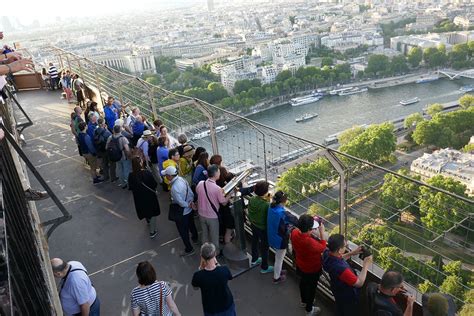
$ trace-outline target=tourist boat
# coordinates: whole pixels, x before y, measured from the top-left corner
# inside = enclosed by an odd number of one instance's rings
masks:
[[[439,79],[439,75],[433,75],[435,76],[424,77],[426,78],[421,78],[417,80],[416,79],[416,83],[426,83],[438,80]]]
[[[420,101],[421,100],[417,97],[415,97],[415,98],[403,100],[402,99],[399,103],[404,106],[410,105],[416,103]]]
[[[194,134],[192,138],[190,139],[194,140],[197,140],[202,139],[209,136],[210,134],[210,130],[205,130],[207,131],[202,131],[204,132]],[[216,133],[221,132],[227,129],[228,128],[226,125],[216,126],[215,131]]]
[[[474,86],[470,85],[467,85],[462,87],[458,90],[462,93],[466,93],[471,92],[474,90]]]
[[[339,93],[346,91],[348,91],[354,89],[354,87],[347,87],[345,88],[336,89],[329,91],[330,96],[331,95],[339,95]]]
[[[318,116],[318,114],[316,113],[305,113],[304,115],[295,119],[296,122],[303,122],[309,120]]]
[[[340,92],[339,92],[338,96],[343,96],[355,94],[366,92],[368,91],[368,88],[366,87],[362,88],[358,88],[356,87],[349,90]]]
[[[290,100],[290,104],[293,106],[298,106],[306,104],[313,103],[318,101],[323,97],[318,93],[314,93],[314,94],[302,97],[294,98]]]

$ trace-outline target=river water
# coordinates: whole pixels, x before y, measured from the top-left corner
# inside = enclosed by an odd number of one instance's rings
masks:
[[[385,121],[392,120],[420,111],[428,105],[434,103],[443,103],[458,100],[462,95],[458,89],[464,85],[474,84],[474,80],[470,79],[451,80],[447,79],[441,79],[436,81],[422,84],[410,84],[373,90],[363,93],[346,96],[328,96],[315,103],[294,107],[288,104],[249,116],[251,119],[292,134],[320,143],[329,135],[337,133],[355,125],[381,123]],[[317,113],[318,117],[302,123],[296,123],[295,119],[305,113]],[[420,102],[406,106],[399,105],[399,101],[403,99],[410,99],[418,96]]]

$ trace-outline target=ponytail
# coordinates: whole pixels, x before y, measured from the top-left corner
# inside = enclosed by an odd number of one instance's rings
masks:
[[[272,208],[275,207],[280,204],[287,201],[287,197],[285,193],[284,192],[280,190],[275,193],[272,199],[271,206]]]

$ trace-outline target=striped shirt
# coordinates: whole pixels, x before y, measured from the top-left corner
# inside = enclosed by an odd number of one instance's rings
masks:
[[[50,66],[48,70],[48,72],[51,78],[57,78],[58,76],[58,72],[56,67],[54,66]]]
[[[155,281],[154,283],[148,286],[144,287],[139,286],[133,289],[131,293],[131,306],[132,310],[140,310],[140,315],[151,315],[168,316],[172,316],[172,312],[166,303],[166,298],[172,294],[172,292],[168,284],[162,281]],[[163,306],[160,308],[160,301]],[[160,315],[160,310],[162,312]]]

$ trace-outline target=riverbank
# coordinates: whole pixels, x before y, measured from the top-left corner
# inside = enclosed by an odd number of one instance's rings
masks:
[[[333,89],[339,89],[349,87],[366,87],[374,89],[391,87],[416,83],[417,80],[425,78],[428,76],[433,75],[433,72],[427,71],[415,73],[398,76],[370,80],[366,80],[358,82],[353,82],[336,86],[332,86],[317,88],[321,91],[329,91]],[[315,89],[309,89],[283,96],[278,97],[263,101],[252,107],[250,112],[247,113],[237,112],[245,117],[246,117],[287,104],[293,98],[310,94]],[[444,79],[442,76],[440,79]]]

